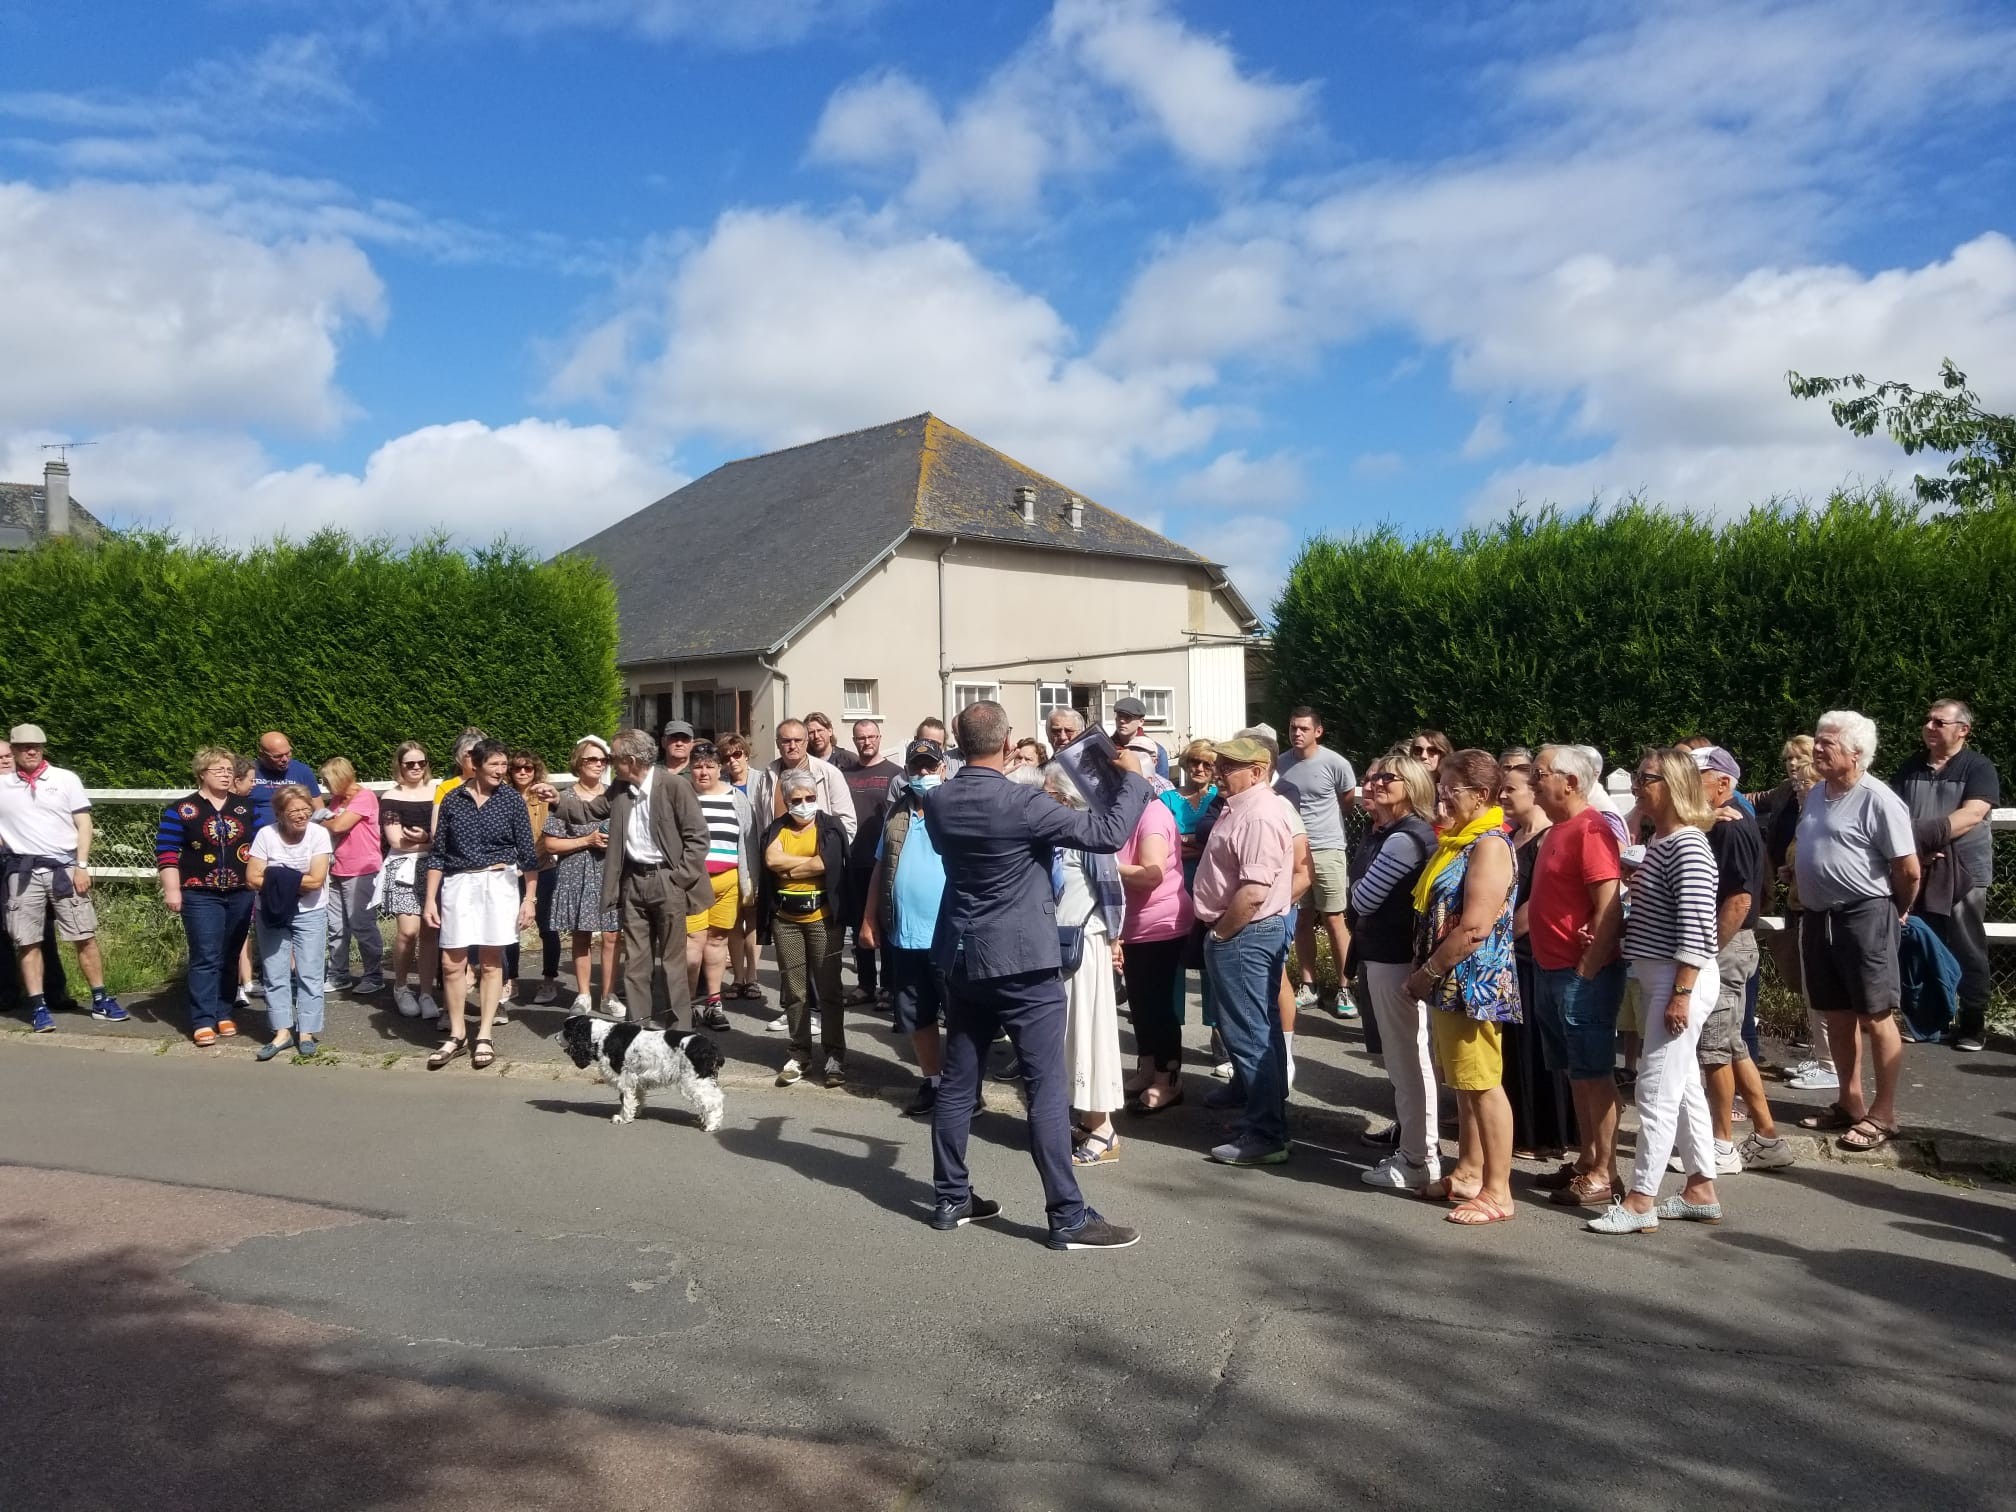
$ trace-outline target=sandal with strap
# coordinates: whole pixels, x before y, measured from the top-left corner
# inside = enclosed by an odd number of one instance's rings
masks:
[[[1088,1135],[1075,1146],[1072,1156],[1073,1165],[1083,1166],[1117,1162],[1120,1157],[1117,1148],[1117,1131],[1110,1131],[1103,1135]]]
[[[488,1068],[494,1061],[494,1046],[491,1040],[484,1038],[477,1038],[473,1043],[471,1058],[472,1069],[480,1070]]]
[[[427,1065],[428,1070],[439,1070],[466,1052],[466,1043],[461,1037],[450,1037],[428,1058]]]
[[[1159,1079],[1142,1090],[1138,1097],[1129,1107],[1130,1111],[1143,1115],[1152,1115],[1181,1104],[1184,1098],[1180,1082],[1175,1074],[1171,1073],[1164,1079]]]
[[[1451,1202],[1462,1204],[1474,1201],[1481,1193],[1481,1187],[1471,1192],[1464,1192],[1454,1187],[1453,1178],[1444,1176],[1430,1182],[1421,1189],[1420,1194],[1425,1200],[1436,1202]]]
[[[1805,1130],[1832,1132],[1852,1129],[1860,1121],[1850,1115],[1838,1100],[1819,1113],[1800,1118],[1797,1126]]]
[[[1460,1204],[1445,1215],[1445,1221],[1460,1226],[1483,1226],[1512,1220],[1516,1214],[1511,1207],[1500,1207],[1494,1200],[1486,1197],[1481,1191]]]
[[[1897,1127],[1884,1125],[1871,1118],[1866,1117],[1858,1121],[1835,1141],[1837,1148],[1852,1153],[1872,1153],[1883,1148],[1895,1138],[1900,1131]]]

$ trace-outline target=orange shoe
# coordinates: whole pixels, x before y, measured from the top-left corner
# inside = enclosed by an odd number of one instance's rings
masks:
[[[234,1021],[228,1018],[217,1021],[216,1034],[221,1037],[233,1037],[237,1035],[238,1031]]]
[[[214,1047],[217,1041],[217,1033],[209,1027],[200,1027],[195,1030],[192,1037],[196,1046],[200,1048]]]

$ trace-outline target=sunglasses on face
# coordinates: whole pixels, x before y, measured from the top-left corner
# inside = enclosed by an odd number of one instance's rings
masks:
[[[536,771],[535,767],[530,764],[524,763],[515,763],[511,765],[510,770],[514,772],[530,773]]]
[[[605,765],[608,758],[600,755],[591,755],[580,758],[581,764],[586,765]]]
[[[1923,723],[1927,727],[1936,728],[1957,727],[1966,728],[1965,723],[1961,721],[1942,718],[1934,716],[1928,716]]]
[[[1375,773],[1369,775],[1365,778],[1364,785],[1368,787],[1382,786],[1398,782],[1400,778],[1396,774],[1388,773]]]
[[[1666,780],[1662,774],[1657,772],[1641,772],[1632,774],[1631,784],[1635,788],[1641,788],[1656,783],[1664,783]]]
[[[1416,746],[1409,749],[1411,754],[1418,758],[1426,758],[1436,754],[1436,748],[1429,746]]]
[[[424,768],[427,764],[426,759],[405,759],[400,762],[401,769],[408,768]]]

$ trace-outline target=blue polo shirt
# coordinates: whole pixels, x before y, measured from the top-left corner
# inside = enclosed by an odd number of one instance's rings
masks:
[[[925,951],[931,948],[945,887],[945,871],[920,812],[911,820],[900,851],[894,885],[895,939],[886,942],[891,949]],[[877,855],[880,860],[887,845],[878,840]]]
[[[291,783],[301,785],[312,795],[319,795],[321,791],[315,771],[297,758],[290,758],[285,775],[271,775],[262,763],[255,758],[252,789],[248,796],[253,808],[255,831],[272,824],[272,793],[277,787]]]

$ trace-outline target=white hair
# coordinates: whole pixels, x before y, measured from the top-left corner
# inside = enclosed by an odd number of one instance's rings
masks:
[[[784,771],[779,780],[779,790],[786,799],[800,793],[818,794],[818,784],[811,772],[803,768]]]
[[[1061,763],[1051,762],[1042,768],[1045,786],[1062,799],[1070,807],[1080,810],[1089,810],[1089,804],[1073,775]]]
[[[1007,771],[1006,776],[1010,782],[1020,785],[1037,788],[1046,787],[1044,772],[1048,769],[1029,764],[1023,764]]]
[[[1582,796],[1586,799],[1598,788],[1601,774],[1601,760],[1591,748],[1572,745],[1549,745],[1541,748],[1540,755],[1545,756],[1551,755],[1550,765],[1556,773],[1574,779]]]
[[[1816,723],[1815,733],[1833,730],[1839,738],[1839,743],[1855,755],[1859,765],[1865,768],[1873,761],[1878,746],[1878,734],[1876,724],[1866,716],[1854,710],[1834,710],[1823,714]]]

